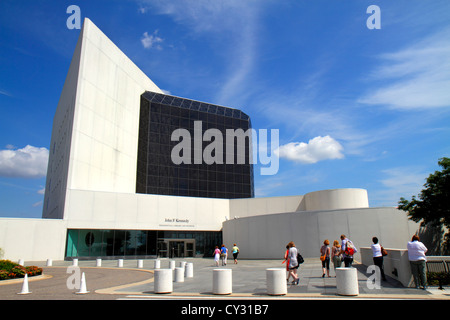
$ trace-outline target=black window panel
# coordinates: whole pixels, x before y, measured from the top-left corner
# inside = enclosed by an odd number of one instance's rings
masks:
[[[249,117],[239,110],[199,102],[166,95],[150,93],[144,93],[141,97],[137,166],[136,192],[168,195],[195,196],[218,198],[231,198],[252,197],[254,193],[253,188],[253,182],[252,165],[248,163],[249,142],[247,140],[245,146],[247,162],[242,165],[237,165],[237,145],[233,146],[235,164],[193,164],[194,142],[194,121],[202,121],[202,134],[209,129],[218,129],[224,136],[222,161],[226,161],[226,128],[235,130],[240,128],[246,131],[250,126]],[[190,152],[191,164],[174,165],[170,155],[173,148],[180,141],[171,141],[171,134],[178,128],[187,129],[191,135],[191,144],[192,150],[184,150]],[[202,141],[202,154],[205,147],[211,143],[210,141]]]

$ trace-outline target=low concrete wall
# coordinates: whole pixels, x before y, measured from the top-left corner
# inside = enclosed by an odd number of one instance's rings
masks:
[[[388,251],[388,255],[383,258],[384,271],[386,275],[395,279],[399,281],[402,285],[406,287],[410,287],[414,285],[414,283],[410,267],[408,256],[408,251],[405,249],[394,249],[384,248]],[[373,255],[371,247],[364,247],[360,249],[361,259],[361,263],[366,266],[373,265]]]
[[[49,259],[60,260],[64,258],[66,234],[66,221],[55,219],[28,219],[0,218],[0,248],[2,248],[4,254],[3,259],[8,259],[14,261],[19,259],[30,260],[44,260]]]

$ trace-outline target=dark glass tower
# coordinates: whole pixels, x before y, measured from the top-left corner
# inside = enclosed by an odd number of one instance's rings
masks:
[[[141,96],[136,191],[137,193],[167,195],[201,197],[234,199],[239,198],[248,198],[254,196],[253,176],[253,166],[250,160],[251,141],[248,137],[239,144],[238,138],[231,141],[227,139],[226,130],[230,129],[234,130],[241,129],[245,132],[252,127],[249,116],[239,110],[152,92],[145,92]],[[207,164],[202,157],[200,161],[193,156],[200,150],[193,150],[196,143],[194,139],[200,135],[193,129],[199,125],[201,120],[201,137],[209,129],[217,129],[222,133],[223,141],[223,163]],[[178,164],[174,163],[171,156],[173,148],[179,144],[180,140],[172,141],[172,133],[177,129],[186,129],[190,135],[192,149],[189,162]],[[227,161],[227,145],[232,144],[234,161]],[[245,154],[243,162],[237,159],[238,151],[240,147],[244,148]],[[203,150],[215,140],[207,141],[202,140],[201,145]]]

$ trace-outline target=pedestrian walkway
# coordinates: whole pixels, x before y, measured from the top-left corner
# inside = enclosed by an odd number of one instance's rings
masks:
[[[74,294],[76,290],[67,289],[67,278],[71,275],[65,271],[72,263],[68,261],[54,261],[52,267],[45,267],[45,262],[26,262],[25,265],[35,265],[43,267],[46,277],[39,281],[32,281],[29,285],[32,294],[19,296],[15,293],[20,292],[20,283],[0,284],[0,299],[64,299],[77,300],[96,299],[100,300],[133,299],[139,300],[148,299],[272,299],[280,300],[287,299],[426,299],[450,299],[450,287],[440,290],[435,287],[431,287],[427,290],[404,288],[397,280],[388,277],[387,281],[381,281],[381,288],[373,288],[367,281],[372,274],[367,272],[367,267],[359,264],[353,264],[358,271],[358,278],[359,296],[338,296],[337,291],[335,274],[333,268],[330,272],[331,277],[322,277],[321,263],[318,258],[308,258],[299,269],[300,281],[299,285],[288,285],[288,294],[283,296],[268,296],[266,285],[266,268],[286,268],[281,260],[239,260],[238,264],[234,264],[232,259],[226,266],[216,267],[212,258],[208,259],[186,258],[188,259],[175,259],[175,263],[178,268],[180,261],[193,262],[194,278],[185,278],[183,283],[173,282],[173,292],[168,294],[155,294],[153,280],[154,260],[144,260],[142,269],[137,269],[137,260],[123,260],[123,267],[118,267],[117,260],[102,260],[102,267],[96,267],[96,261],[79,261],[79,266],[86,275],[88,294],[82,296]],[[212,285],[213,271],[217,268],[226,268],[232,270],[232,294],[224,296],[217,296],[212,293]],[[160,259],[160,268],[169,268],[169,259]]]

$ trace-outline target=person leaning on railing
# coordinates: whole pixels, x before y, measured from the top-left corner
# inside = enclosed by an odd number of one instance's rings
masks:
[[[419,236],[414,235],[411,240],[407,245],[408,253],[408,257],[410,262],[411,270],[414,280],[416,289],[420,286],[423,290],[427,288],[426,265],[426,257],[425,253],[427,252],[427,248],[425,246],[420,240]]]

